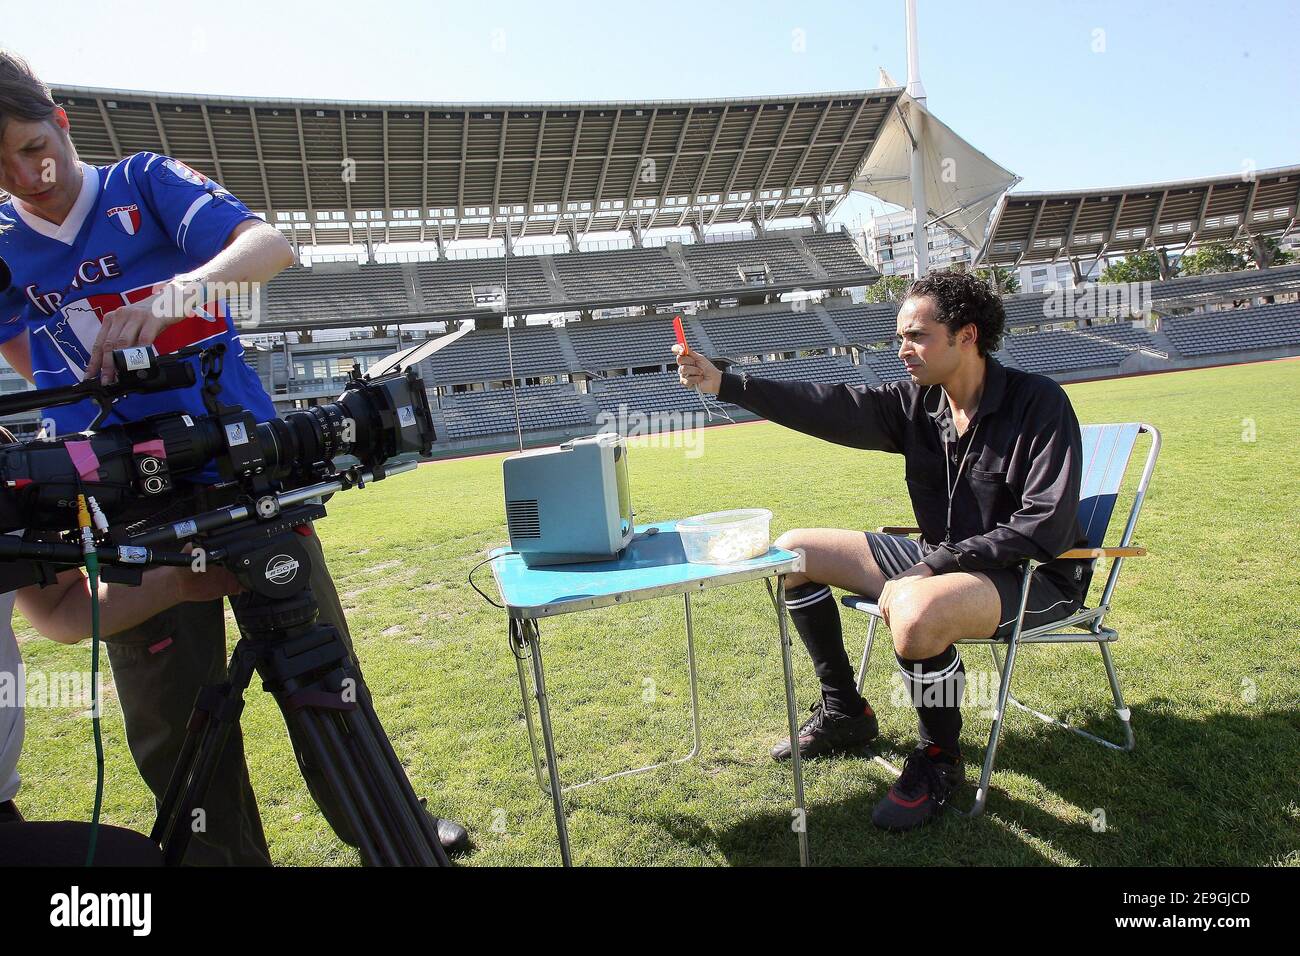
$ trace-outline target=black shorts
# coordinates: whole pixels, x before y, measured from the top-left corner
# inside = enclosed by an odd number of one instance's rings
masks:
[[[1065,596],[1050,580],[1036,574],[1031,583],[1024,621],[1026,629],[1059,620],[1072,614],[1081,607],[1081,599]],[[866,535],[872,554],[887,580],[898,577],[921,561],[923,555],[919,542],[911,538],[868,531]],[[980,572],[990,579],[998,591],[1001,607],[999,627],[993,636],[1004,640],[1011,636],[1019,610],[1023,583],[1023,574],[1019,567]]]

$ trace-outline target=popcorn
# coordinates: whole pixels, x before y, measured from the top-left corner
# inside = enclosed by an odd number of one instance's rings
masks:
[[[765,528],[742,527],[737,529],[724,531],[709,539],[704,550],[706,563],[725,564],[741,562],[763,554],[768,550],[768,534]]]
[[[687,559],[692,562],[723,565],[743,562],[764,554],[769,550],[771,512],[764,509],[743,509],[695,516],[678,522],[678,527]]]

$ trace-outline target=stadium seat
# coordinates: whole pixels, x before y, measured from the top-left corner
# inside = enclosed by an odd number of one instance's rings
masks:
[[[786,304],[774,310],[717,310],[698,318],[711,342],[722,354],[732,358],[760,353],[794,351],[800,349],[826,347],[836,344],[831,333],[813,310],[796,311]]]
[[[446,437],[453,440],[494,436],[516,431],[516,412],[520,427],[525,430],[569,428],[584,429],[592,424],[591,416],[570,383],[520,387],[516,390],[505,388],[452,394],[443,398],[441,408],[446,428]]]
[[[1291,302],[1247,308],[1206,312],[1164,319],[1162,328],[1175,348],[1185,357],[1238,351],[1255,348],[1287,347],[1300,345],[1300,303]]]
[[[846,384],[861,385],[865,383],[860,367],[853,364],[847,357],[838,355],[819,356],[760,363],[746,363],[740,366],[748,375],[788,381],[800,381],[825,384]]]
[[[1013,632],[1008,639],[963,639],[958,644],[987,644],[1001,681],[975,798],[967,815],[978,816],[985,807],[1004,714],[1009,704],[1033,716],[1115,750],[1130,751],[1136,746],[1128,711],[1108,646],[1119,637],[1113,628],[1104,626],[1105,615],[1109,614],[1124,558],[1146,555],[1146,551],[1130,544],[1160,450],[1161,438],[1157,429],[1145,423],[1089,425],[1083,429],[1083,476],[1081,484],[1079,518],[1087,539],[1087,547],[1069,550],[1059,558],[1084,559],[1110,558],[1110,569],[1096,607],[1084,607],[1067,618],[1029,628],[1023,627],[1024,603],[1032,576],[1041,562],[1027,561],[1023,566],[1022,607]],[[1124,740],[1118,743],[1099,737],[1025,705],[1009,693],[1018,649],[1025,644],[1097,642],[1112,693],[1115,710],[1123,726]],[[1104,544],[1131,455],[1140,432],[1151,435],[1151,445],[1122,531],[1115,546]],[[845,595],[841,601],[846,607],[870,615],[866,640],[857,680],[859,693],[863,687],[877,626],[882,619],[878,604],[863,595]],[[920,533],[915,527],[882,527],[879,532],[899,534]],[[1006,644],[1005,664],[997,652],[1000,644]]]

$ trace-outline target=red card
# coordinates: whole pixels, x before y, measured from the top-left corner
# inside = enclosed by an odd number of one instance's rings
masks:
[[[680,314],[673,318],[674,329],[677,341],[682,347],[683,354],[687,354],[690,350],[686,338]]]

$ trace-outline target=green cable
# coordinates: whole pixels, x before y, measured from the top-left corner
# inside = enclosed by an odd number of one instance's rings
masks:
[[[86,862],[87,867],[92,867],[96,849],[99,821],[101,813],[105,771],[99,709],[98,684],[99,645],[100,639],[100,608],[98,591],[99,575],[98,555],[92,551],[86,554],[86,561],[91,601],[92,641],[91,678],[92,720],[97,772],[95,797]]]

